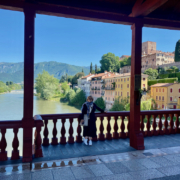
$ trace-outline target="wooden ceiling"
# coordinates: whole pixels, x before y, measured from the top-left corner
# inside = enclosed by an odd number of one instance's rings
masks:
[[[143,23],[147,27],[152,27],[172,29],[180,29],[180,0],[0,0],[0,8],[18,11],[23,11],[24,7],[29,7],[35,9],[37,14],[43,14],[74,18],[80,19],[97,21],[115,23],[124,24],[128,24],[130,25],[134,23],[139,22]]]

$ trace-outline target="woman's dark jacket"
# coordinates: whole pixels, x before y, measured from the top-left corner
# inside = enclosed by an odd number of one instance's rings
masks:
[[[96,122],[95,111],[97,110],[101,112],[102,114],[104,111],[104,110],[100,108],[94,103],[93,104],[93,108],[90,114],[90,120],[88,122],[88,127],[86,126],[84,126],[84,131],[85,131],[87,132],[83,132],[84,136],[96,137],[94,136],[96,136]],[[87,108],[86,104],[84,104],[82,109],[81,118],[82,119],[84,119],[84,114],[87,114]],[[88,136],[87,134],[88,132]]]

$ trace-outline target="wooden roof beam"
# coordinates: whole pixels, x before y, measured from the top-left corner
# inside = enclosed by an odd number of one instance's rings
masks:
[[[163,20],[148,18],[140,18],[125,16],[123,16],[120,14],[115,13],[111,12],[105,12],[88,9],[66,6],[59,5],[59,6],[50,5],[43,3],[27,3],[23,1],[5,0],[0,0],[0,9],[6,9],[18,11],[23,11],[24,7],[28,6],[34,9],[35,9],[37,14],[42,14],[56,16],[70,18],[87,20],[94,21],[110,23],[118,24],[131,25],[135,23],[140,22],[145,26],[143,27],[149,27],[156,28],[169,29],[180,30],[180,21],[175,21]]]
[[[142,0],[137,0],[133,8],[132,7],[132,12],[129,16],[131,17],[146,16],[161,6],[169,0],[144,0],[146,1]]]

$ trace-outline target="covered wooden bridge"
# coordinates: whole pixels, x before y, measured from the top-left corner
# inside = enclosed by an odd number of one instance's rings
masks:
[[[43,155],[41,145],[48,146],[51,142],[53,145],[78,142],[76,143],[82,143],[81,127],[78,123],[77,136],[73,138],[73,130],[72,123],[75,118],[80,123],[79,114],[70,114],[42,115],[43,120],[35,120],[33,117],[33,103],[34,69],[34,58],[35,20],[36,14],[42,14],[63,17],[79,19],[118,24],[131,25],[132,33],[131,73],[131,103],[130,112],[113,112],[105,114],[97,114],[101,121],[100,130],[100,134],[93,141],[99,141],[130,137],[130,146],[138,150],[142,150],[145,148],[144,143],[144,136],[156,136],[160,135],[180,133],[179,124],[179,120],[180,110],[146,111],[140,112],[140,94],[139,90],[141,86],[141,57],[142,35],[142,28],[146,27],[167,29],[176,30],[180,30],[180,0],[85,0],[0,0],[0,8],[15,11],[21,11],[24,15],[25,19],[24,24],[24,113],[22,120],[12,121],[0,121],[0,128],[2,137],[0,143],[0,161],[6,161],[7,157],[6,146],[7,142],[5,137],[7,129],[13,129],[14,133],[14,139],[12,143],[13,148],[11,160],[19,159],[19,151],[23,151],[22,162],[28,162],[32,161],[32,151],[33,127],[36,127],[37,133],[35,157],[42,157]],[[53,137],[52,142],[49,141],[48,136],[48,120],[53,119],[54,124]],[[19,145],[17,135],[19,128],[23,128],[23,149],[18,149]],[[128,119],[128,133],[123,132],[125,128],[124,119],[126,116]],[[56,124],[57,120],[61,120],[62,126],[61,130],[56,128]],[[70,126],[69,129],[65,129],[64,124],[68,118],[70,122]],[[44,131],[44,137],[40,137],[41,126],[45,126]],[[108,121],[107,127],[104,127],[103,123],[104,117],[107,117]],[[113,128],[110,126],[111,117],[114,117],[115,121]],[[66,142],[65,131],[69,131],[69,135],[68,142]],[[62,132],[60,139],[57,138],[57,130]],[[121,124],[118,128],[117,120],[119,116],[121,119]],[[158,126],[157,125],[155,120],[158,115],[160,120]],[[147,117],[146,132],[144,125],[144,118]],[[161,120],[162,116],[165,118],[164,127]],[[107,128],[107,134],[103,135],[104,128]],[[151,116],[153,118],[153,122],[151,126],[150,120]],[[176,119],[175,126],[173,120],[174,116]],[[114,133],[111,135],[111,129],[114,129]],[[170,123],[166,120],[170,116]]]

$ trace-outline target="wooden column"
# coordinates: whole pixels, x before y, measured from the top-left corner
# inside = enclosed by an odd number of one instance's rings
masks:
[[[34,81],[34,32],[35,10],[25,6],[24,11],[25,18],[24,35],[24,104],[23,106],[24,110],[22,122],[23,128],[23,157],[22,161],[24,162],[28,162],[32,161],[32,129],[34,124],[33,113],[33,101]]]
[[[136,23],[131,26],[132,32],[132,43],[131,62],[131,89],[130,108],[130,146],[138,150],[142,150],[145,148],[144,145],[144,139],[143,135],[140,131],[140,100],[138,103],[139,95],[139,89],[141,89],[141,61],[142,41],[142,30],[143,24],[139,22]]]

